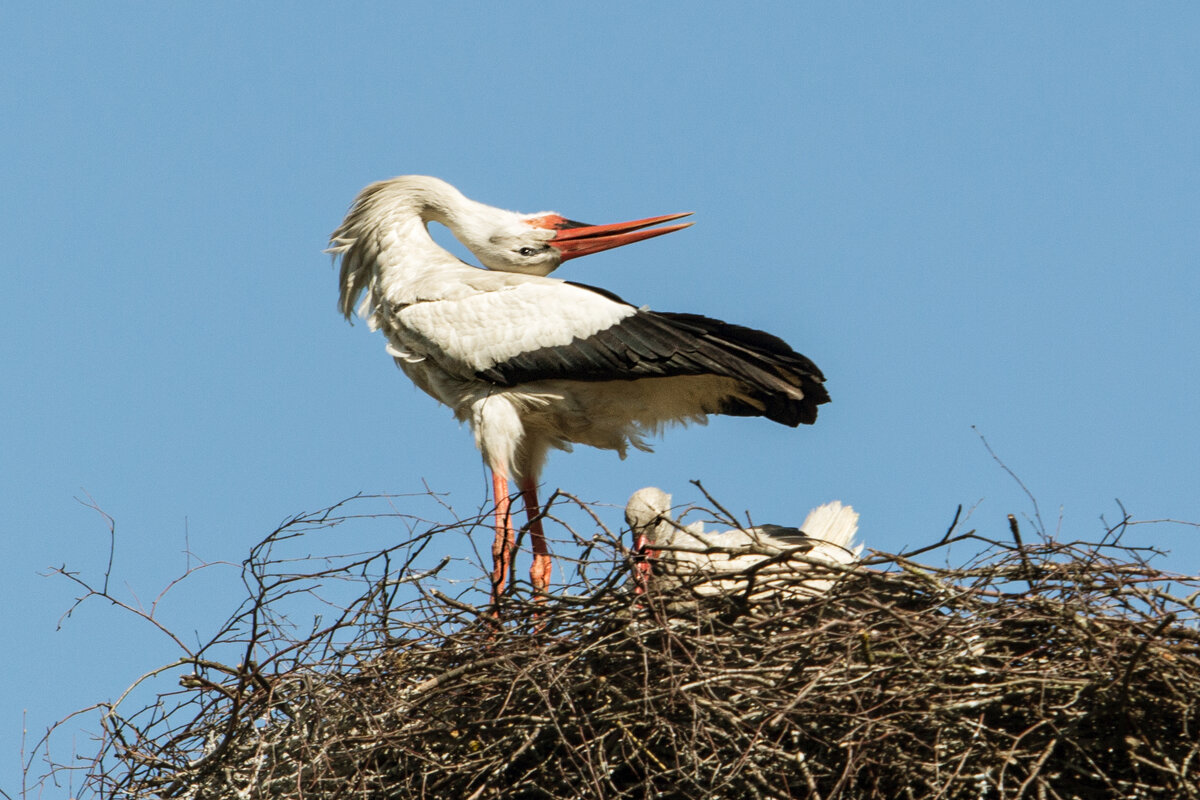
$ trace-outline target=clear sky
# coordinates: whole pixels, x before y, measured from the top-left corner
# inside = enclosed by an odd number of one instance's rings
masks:
[[[22,719],[32,739],[67,711],[116,696],[137,676],[177,655],[163,636],[96,601],[55,627],[75,595],[65,580],[40,576],[53,565],[102,576],[109,546],[104,519],[75,500],[90,497],[117,521],[114,590],[147,602],[186,567],[185,546],[205,560],[236,562],[283,518],[363,492],[421,493],[426,483],[468,513],[485,503],[487,479],[468,432],[394,368],[380,337],[338,315],[336,273],[321,248],[362,185],[401,173],[436,174],[481,201],[520,211],[550,210],[595,223],[692,210],[696,226],[678,234],[569,263],[557,275],[606,287],[638,305],[704,314],[773,331],[821,365],[833,398],[814,427],[794,431],[762,420],[715,418],[708,427],[667,431],[654,454],[552,454],[544,483],[619,509],[633,490],[652,483],[694,502],[696,477],[727,505],[761,520],[796,524],[811,505],[838,498],[859,509],[866,544],[891,551],[939,538],[961,503],[972,511],[970,524],[1001,537],[1007,513],[1032,515],[1030,500],[985,450],[980,433],[1036,498],[1047,524],[1069,538],[1097,538],[1122,502],[1136,518],[1200,521],[1200,11],[1195,4],[684,4],[107,4],[6,4],[0,15],[0,194],[6,312],[0,319],[0,629],[7,653],[0,689],[0,790],[18,792]],[[158,610],[166,623],[204,639],[240,599],[233,590],[171,594]],[[1133,541],[1169,549],[1166,568],[1200,572],[1200,530],[1164,523],[1132,528]],[[88,751],[84,724],[72,746]]]

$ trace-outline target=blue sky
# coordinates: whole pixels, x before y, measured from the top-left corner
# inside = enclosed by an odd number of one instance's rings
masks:
[[[611,524],[631,491],[652,483],[694,502],[693,478],[754,520],[797,523],[810,506],[836,497],[858,508],[866,544],[893,551],[940,537],[961,502],[977,528],[1004,536],[1006,513],[1033,514],[1028,498],[986,451],[980,433],[1035,496],[1048,525],[1073,538],[1097,537],[1122,502],[1136,518],[1200,521],[1200,314],[1200,11],[1191,4],[756,4],[736,13],[729,4],[483,5],[452,4],[194,5],[113,2],[99,5],[8,4],[0,14],[0,175],[7,311],[0,320],[0,557],[6,680],[0,684],[0,790],[18,791],[22,720],[31,740],[68,711],[117,696],[134,678],[177,656],[163,636],[96,601],[55,627],[75,595],[66,581],[42,576],[62,563],[93,578],[103,574],[109,546],[104,519],[74,499],[91,497],[118,524],[113,586],[147,602],[188,565],[185,547],[204,560],[237,562],[283,518],[363,492],[420,493],[426,483],[468,513],[484,504],[487,480],[468,432],[394,369],[379,337],[336,314],[336,273],[321,248],[362,185],[405,172],[439,175],[478,200],[521,211],[549,210],[599,223],[690,209],[697,225],[679,234],[566,264],[558,276],[604,286],[638,305],[705,314],[775,332],[822,366],[833,398],[814,427],[795,431],[760,420],[716,419],[707,427],[668,431],[654,455],[580,451],[550,457],[545,484],[612,507]],[[204,639],[240,599],[231,580],[167,596],[157,611],[165,623]],[[1165,524],[1132,528],[1133,541],[1169,549],[1165,567],[1200,572],[1197,528]],[[87,724],[59,744],[87,752]]]

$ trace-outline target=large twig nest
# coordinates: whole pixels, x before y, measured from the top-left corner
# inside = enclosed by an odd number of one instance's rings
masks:
[[[286,582],[265,545],[246,566],[253,597],[222,633],[254,657],[237,667],[196,658],[182,690],[141,715],[108,717],[107,754],[91,785],[106,796],[204,798],[900,798],[1200,798],[1200,653],[1196,601],[1200,579],[1165,575],[1118,541],[1123,524],[1098,543],[1044,541],[1024,546],[958,535],[985,548],[964,567],[932,567],[901,556],[875,556],[850,569],[830,567],[831,589],[818,599],[746,601],[747,593],[709,596],[690,585],[636,595],[627,579],[628,564],[621,546],[602,529],[591,539],[576,581],[540,604],[514,592],[497,621],[447,592],[437,575],[405,585],[421,589],[411,602],[396,604],[397,576],[407,574],[396,557],[336,623],[303,638],[290,631],[271,606],[304,582],[290,561]],[[282,526],[274,541],[298,528],[346,521],[328,512]],[[434,536],[456,526],[440,526],[413,537]]]

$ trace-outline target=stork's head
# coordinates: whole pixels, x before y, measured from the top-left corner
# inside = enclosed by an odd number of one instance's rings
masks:
[[[367,297],[359,312],[369,316],[376,301],[375,285],[378,274],[412,262],[454,264],[458,260],[435,244],[424,227],[429,221],[443,224],[487,267],[494,270],[546,276],[566,260],[679,230],[691,223],[653,227],[688,215],[677,214],[598,226],[571,221],[554,213],[522,214],[474,202],[445,181],[428,176],[406,175],[371,184],[359,193],[341,225],[332,233],[328,252],[341,259],[341,298],[338,306],[348,317],[364,292]]]
[[[518,215],[498,223],[484,239],[468,244],[484,266],[494,270],[546,276],[564,261],[687,228],[691,223],[659,227],[654,226],[684,217],[687,213],[675,214],[605,225],[591,225],[571,220],[554,213],[543,212],[530,215]]]
[[[626,504],[625,517],[633,535],[633,552],[635,560],[634,578],[638,585],[638,593],[644,591],[652,570],[652,560],[658,556],[658,550],[653,546],[670,540],[673,527],[669,519],[671,495],[655,487],[645,487],[634,493]]]

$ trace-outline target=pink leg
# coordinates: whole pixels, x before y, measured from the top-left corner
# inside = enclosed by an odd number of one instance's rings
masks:
[[[530,536],[533,552],[533,561],[530,573],[535,595],[544,596],[547,592],[550,581],[552,564],[541,521],[535,481],[528,478],[521,478],[520,487],[529,521]]]
[[[491,602],[497,604],[506,585],[515,543],[515,534],[511,521],[511,498],[509,494],[507,475],[499,469],[493,469],[492,474],[495,505],[495,537],[492,549],[493,561]]]

